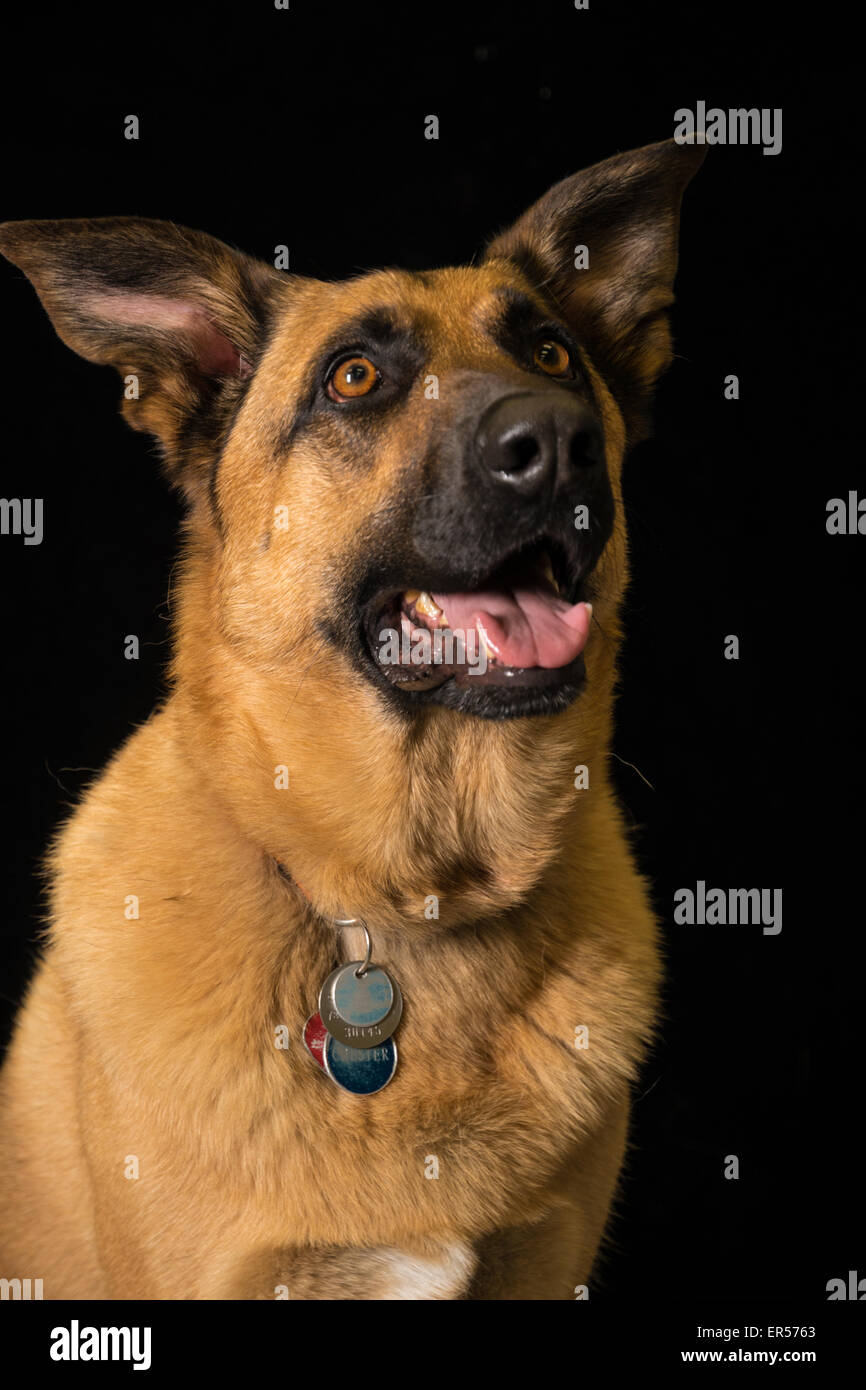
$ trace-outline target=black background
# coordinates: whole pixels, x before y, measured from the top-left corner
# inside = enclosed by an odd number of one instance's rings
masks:
[[[862,640],[856,583],[866,539],[826,536],[825,502],[863,484],[853,347],[860,333],[851,291],[859,255],[844,212],[857,120],[844,110],[846,37],[831,5],[810,12],[806,35],[782,5],[625,3],[436,6],[293,3],[287,13],[262,0],[228,5],[42,8],[15,26],[2,64],[3,218],[145,214],[199,227],[268,260],[286,242],[293,271],[332,279],[387,263],[412,268],[463,261],[557,179],[609,154],[671,135],[678,106],[783,107],[783,153],[770,158],[754,147],[715,148],[686,196],[675,324],[678,359],[659,391],[655,438],[636,449],[625,474],[634,568],[616,744],[618,778],[641,862],[653,881],[668,954],[667,1023],[635,1104],[633,1149],[597,1297],[825,1298],[826,1280],[866,1266],[857,1220],[860,976],[858,687],[851,675]],[[2,537],[4,888],[1,991],[9,1021],[32,962],[42,904],[36,870],[44,846],[83,788],[159,697],[168,650],[168,592],[180,507],[159,476],[153,446],[121,424],[115,374],[77,360],[55,337],[26,280],[3,261],[3,496],[45,498],[44,544]],[[784,930],[674,926],[672,894],[701,878],[711,886],[784,888]],[[123,660],[125,634],[141,635],[141,661]],[[124,116],[140,116],[141,140],[124,140]],[[741,400],[723,399],[726,374],[740,376]],[[740,636],[740,661],[723,659],[724,637]],[[439,142],[424,140],[424,117],[440,116]],[[727,1154],[740,1156],[740,1180],[723,1179]]]

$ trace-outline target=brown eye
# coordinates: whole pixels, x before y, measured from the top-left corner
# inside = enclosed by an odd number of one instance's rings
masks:
[[[534,353],[534,363],[546,373],[552,376],[563,376],[571,371],[571,359],[567,350],[558,342],[552,339],[544,339],[537,344]]]
[[[379,379],[377,368],[371,360],[363,356],[355,356],[342,361],[332,373],[328,383],[328,391],[333,399],[352,399],[366,395],[375,387]]]

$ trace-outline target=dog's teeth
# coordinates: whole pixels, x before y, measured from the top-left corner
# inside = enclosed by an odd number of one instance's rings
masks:
[[[419,612],[432,619],[438,619],[442,614],[442,610],[435,602],[430,594],[426,591],[422,591],[414,601],[416,608]]]
[[[403,598],[404,603],[410,606],[414,605],[418,612],[431,619],[439,619],[443,613],[428,591],[421,591],[414,589],[404,591]]]
[[[488,664],[497,665],[497,655],[494,649],[489,645],[486,632],[481,621],[477,619],[476,627],[480,647],[486,654]]]

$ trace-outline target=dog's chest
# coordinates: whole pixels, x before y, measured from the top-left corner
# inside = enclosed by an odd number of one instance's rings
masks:
[[[638,964],[620,955],[603,970],[597,960],[591,986],[568,959],[548,968],[542,985],[507,1003],[495,996],[488,976],[475,989],[467,978],[454,987],[422,985],[405,977],[406,1013],[396,1034],[399,1061],[393,1080],[378,1094],[364,1096],[342,1093],[300,1046],[286,1062],[289,1074],[277,1148],[258,1147],[248,1155],[251,1172],[270,1166],[275,1187],[281,1191],[282,1210],[302,1211],[305,1237],[323,1244],[348,1231],[365,1244],[391,1243],[400,1232],[405,1238],[443,1230],[470,1237],[542,1212],[567,1165],[603,1123],[612,1101],[622,1101],[636,1072],[652,1017],[651,995]]]

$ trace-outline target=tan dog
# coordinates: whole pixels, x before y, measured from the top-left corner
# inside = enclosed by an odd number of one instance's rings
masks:
[[[470,268],[374,273],[340,285],[288,277],[197,232],[139,219],[7,223],[0,247],[32,280],[62,339],[85,357],[120,369],[130,423],[159,437],[169,473],[190,502],[176,605],[172,694],[93,785],[52,849],[51,930],[2,1075],[0,1276],[43,1278],[46,1298],[567,1299],[588,1282],[624,1154],[630,1088],[653,1028],[659,966],[649,894],[634,866],[608,776],[620,604],[628,573],[619,476],[625,448],[644,432],[653,384],[671,357],[669,326],[681,194],[704,151],[667,142],[614,158],[555,186]],[[360,931],[333,925],[347,916],[369,923],[376,959],[403,988],[395,1079],[375,1096],[345,1094],[316,1065],[299,1041],[322,981],[339,960],[359,959]],[[480,640],[449,660],[384,656],[381,637],[462,627]]]

